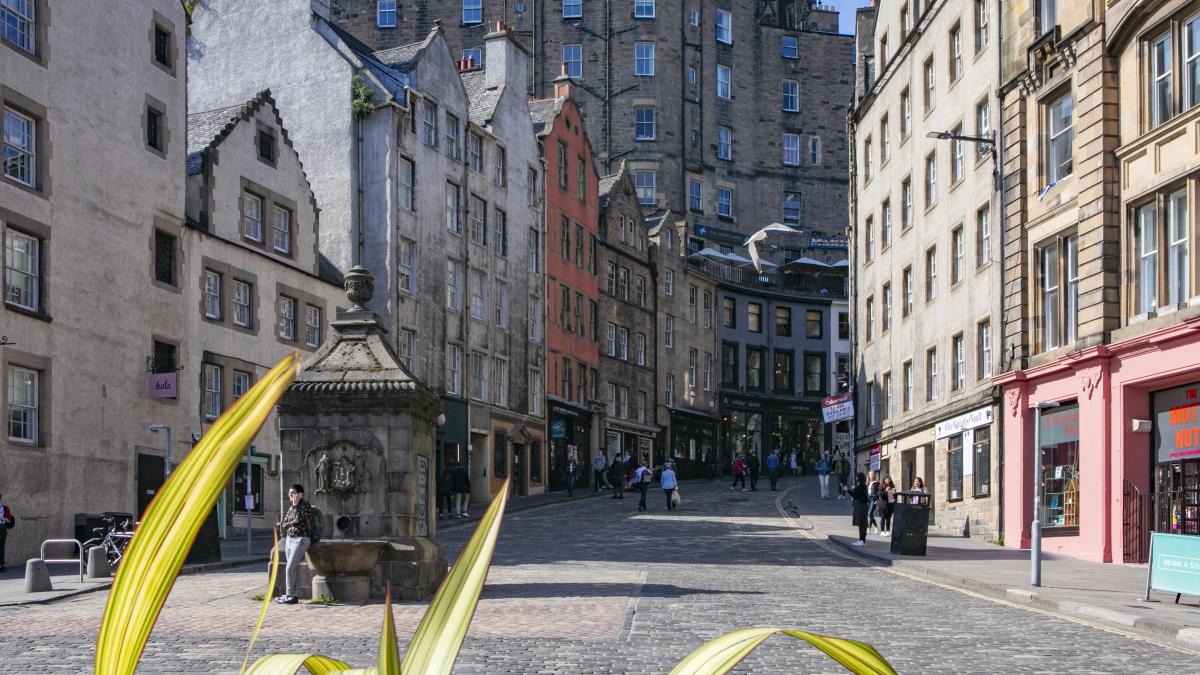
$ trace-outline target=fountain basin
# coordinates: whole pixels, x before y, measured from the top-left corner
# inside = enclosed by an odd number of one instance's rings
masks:
[[[387,542],[380,540],[323,540],[307,549],[306,558],[314,574],[312,582],[312,598],[326,597],[342,602],[366,602],[370,597],[370,575],[379,560],[380,554]]]

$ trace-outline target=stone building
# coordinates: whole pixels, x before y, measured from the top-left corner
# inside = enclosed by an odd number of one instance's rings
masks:
[[[395,2],[391,0],[330,0],[332,20],[378,50],[412,42],[440,22],[452,52],[490,66],[481,44],[488,25],[501,19],[534,49],[529,82],[532,97],[550,96],[563,63],[574,81],[602,173],[615,173],[625,161],[645,207],[669,209],[693,225],[705,224],[732,231],[734,240],[774,221],[796,224],[804,235],[790,238],[789,246],[802,249],[809,234],[841,234],[845,225],[847,172],[844,115],[853,93],[853,40],[837,34],[838,14],[810,0],[640,0],[636,2],[467,0],[463,2]]]
[[[845,269],[797,262],[782,270],[758,271],[734,262],[697,254],[688,261],[716,282],[715,321],[719,346],[720,468],[727,473],[736,455],[755,455],[765,462],[766,454],[779,447],[786,456],[794,448],[809,466],[832,444],[832,429],[822,421],[819,401],[830,393],[831,343],[829,334],[835,327],[831,310],[833,301],[846,299]]]
[[[852,255],[854,280],[856,429],[854,442],[860,470],[869,469],[877,455],[879,468],[905,490],[920,476],[931,494],[932,516],[937,526],[991,540],[999,535],[998,403],[991,380],[1001,364],[995,328],[1001,325],[999,209],[994,154],[997,2],[976,2],[924,4],[882,3],[872,21],[859,21],[860,28],[870,29],[876,75],[851,114],[853,209]]]
[[[717,295],[715,282],[688,262],[687,240],[689,228],[686,221],[675,220],[672,212],[659,212],[647,218],[654,270],[657,301],[657,334],[658,424],[664,428],[663,444],[676,464],[679,476],[685,478],[709,477],[709,467],[716,463],[719,422],[717,411],[718,384],[715,376],[717,346],[713,312]]]
[[[543,222],[538,151],[526,99],[526,51],[506,29],[488,33],[485,46],[491,69],[461,72],[436,27],[417,42],[375,52],[330,21],[328,4],[321,0],[251,3],[211,0],[198,7],[193,17],[190,57],[190,106],[200,110],[269,86],[304,164],[322,213],[321,250],[341,269],[360,263],[375,273],[378,290],[370,307],[380,315],[405,366],[444,398],[445,422],[438,430],[438,469],[450,460],[469,464],[475,499],[485,500],[511,476],[514,494],[544,490],[544,419],[527,391],[531,373],[544,373],[543,325],[544,287],[540,258]],[[321,77],[296,77],[296,72],[321,73]]]
[[[530,107],[543,156],[545,181],[546,240],[544,244],[547,306],[545,390],[549,431],[548,488],[556,491],[567,488],[567,461],[577,463],[577,486],[588,487],[593,454],[600,451],[599,425],[592,422],[599,403],[594,393],[599,376],[599,358],[597,237],[599,212],[598,177],[591,147],[576,100],[574,84],[564,75],[557,80],[554,98],[531,100]]]
[[[601,332],[599,379],[593,380],[592,398],[607,403],[603,417],[604,445],[610,459],[618,452],[628,452],[636,462],[645,460],[659,466],[665,457],[657,421],[656,383],[657,344],[655,339],[657,302],[651,265],[650,248],[641,208],[630,172],[623,165],[617,174],[601,177],[599,184],[600,217],[596,262],[601,281],[596,326]]]
[[[265,91],[244,102],[188,115],[185,223],[172,247],[156,248],[155,285],[179,284],[185,310],[184,359],[178,342],[155,338],[153,376],[159,380],[181,378],[175,400],[200,434],[273,365],[295,349],[310,357],[323,343],[338,308],[347,305],[338,272],[318,251],[319,213],[301,162],[270,93]],[[274,412],[254,442],[252,456],[243,460],[218,507],[218,527],[222,537],[244,530],[247,515],[252,528],[269,530],[281,517],[280,452]],[[142,511],[158,485],[152,483],[138,487],[138,511]]]
[[[142,0],[112,4],[102,12],[50,11],[47,2],[5,3],[0,11],[0,102],[5,160],[0,177],[0,223],[6,243],[1,357],[8,432],[0,440],[0,489],[20,520],[6,546],[9,565],[36,556],[41,540],[73,536],[74,513],[135,510],[138,483],[162,478],[165,434],[150,431],[149,424],[169,424],[174,431],[173,461],[184,455],[200,425],[196,413],[176,400],[153,398],[151,373],[156,341],[183,344],[190,308],[180,301],[191,279],[180,274],[169,285],[155,282],[155,247],[177,245],[183,223],[186,104],[185,52],[186,16],[178,0]]]
[[[1194,516],[1200,504],[1194,487],[1200,449],[1194,432],[1200,375],[1195,247],[1197,243],[1197,85],[1195,36],[1200,30],[1193,2],[1122,2],[1043,5],[1005,14],[1002,87],[1005,146],[1006,372],[995,380],[1004,391],[1006,544],[1025,547],[1030,543],[1035,431],[1040,431],[1042,469],[1041,548],[1103,562],[1139,563],[1148,560],[1149,531],[1196,535],[1200,528]]]

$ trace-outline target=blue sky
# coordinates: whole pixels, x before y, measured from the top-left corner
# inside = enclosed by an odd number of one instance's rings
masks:
[[[868,0],[824,0],[823,4],[831,5],[840,12],[839,20],[840,22],[839,33],[854,35],[854,24],[855,10],[860,7],[868,6],[870,4]]]

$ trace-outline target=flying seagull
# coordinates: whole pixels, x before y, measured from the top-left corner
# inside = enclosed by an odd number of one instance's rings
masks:
[[[781,223],[773,223],[768,225],[751,235],[746,241],[745,246],[747,247],[757,272],[761,273],[761,267],[760,258],[757,247],[757,242],[766,239],[770,231],[784,231],[792,233],[797,233],[797,229]]]

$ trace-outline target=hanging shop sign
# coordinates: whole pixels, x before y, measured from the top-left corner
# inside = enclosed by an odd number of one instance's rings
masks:
[[[869,471],[876,472],[880,471],[881,465],[881,446],[877,444],[870,448],[869,455]]]
[[[821,405],[823,421],[826,423],[830,423],[852,418],[854,414],[853,401],[851,393],[845,393],[839,395],[827,397],[822,400]]]
[[[551,419],[550,424],[551,438],[558,439],[566,437],[567,424],[565,419]]]
[[[1154,444],[1157,462],[1161,463],[1181,460],[1200,456],[1200,384],[1193,384],[1153,393],[1152,401],[1154,420]]]
[[[151,399],[172,399],[177,398],[177,372],[170,372],[168,373],[153,373],[148,376],[148,385],[149,395]]]
[[[828,249],[837,249],[844,250],[848,249],[848,238],[826,237],[810,237],[808,241],[809,248]]]

